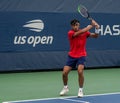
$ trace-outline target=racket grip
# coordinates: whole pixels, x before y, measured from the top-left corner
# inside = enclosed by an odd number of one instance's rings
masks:
[[[87,19],[91,21],[94,20],[90,17]]]

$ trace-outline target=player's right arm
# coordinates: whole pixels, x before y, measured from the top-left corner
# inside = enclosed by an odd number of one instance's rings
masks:
[[[99,26],[95,20],[92,20],[91,25],[89,25],[86,27],[82,29],[77,31],[77,32],[74,33],[73,37],[75,37],[82,34],[83,33],[88,31],[94,27],[100,28],[99,27]]]
[[[88,26],[82,29],[81,29],[74,33],[73,37],[75,37],[81,34],[83,34],[83,33],[88,31],[93,28],[93,25],[88,25]]]

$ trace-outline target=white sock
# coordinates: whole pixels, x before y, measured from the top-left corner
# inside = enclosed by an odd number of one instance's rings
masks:
[[[64,88],[68,88],[68,85],[64,85]]]
[[[79,88],[79,91],[83,91],[83,88]]]

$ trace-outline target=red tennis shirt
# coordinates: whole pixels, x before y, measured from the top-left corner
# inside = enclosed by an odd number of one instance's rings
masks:
[[[74,30],[70,30],[68,33],[68,37],[70,45],[70,52],[69,50],[68,55],[72,57],[77,58],[84,56],[88,55],[87,54],[86,51],[86,42],[87,38],[90,34],[90,32],[86,32],[75,37],[73,37],[73,36],[75,32]]]

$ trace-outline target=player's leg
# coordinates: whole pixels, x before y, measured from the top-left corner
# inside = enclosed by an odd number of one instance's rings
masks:
[[[61,92],[60,91],[60,95],[64,95],[69,91],[68,86],[68,75],[71,69],[75,67],[76,65],[76,59],[69,56],[68,55],[67,63],[66,61],[66,66],[64,66],[63,73],[62,74],[63,82],[64,86]]]
[[[84,78],[84,69],[85,57],[80,57],[77,62],[78,72],[78,78],[79,88],[78,93],[78,97],[83,97],[83,92]]]
[[[78,64],[78,77],[79,87],[82,88],[83,88],[84,80],[84,72],[83,74],[84,70],[84,65],[80,64],[79,66]]]
[[[67,86],[68,80],[68,75],[70,71],[72,68],[73,67],[68,66],[64,66],[63,73],[62,74],[63,82],[64,86]]]
[[[69,91],[68,86],[68,75],[70,71],[72,68],[73,67],[68,66],[64,66],[63,72],[62,75],[63,82],[64,86],[61,92],[60,91],[60,95],[64,95]]]
[[[83,97],[83,91],[84,79],[84,65],[80,64],[82,65],[78,65],[78,78],[79,88],[78,93],[78,97]]]

